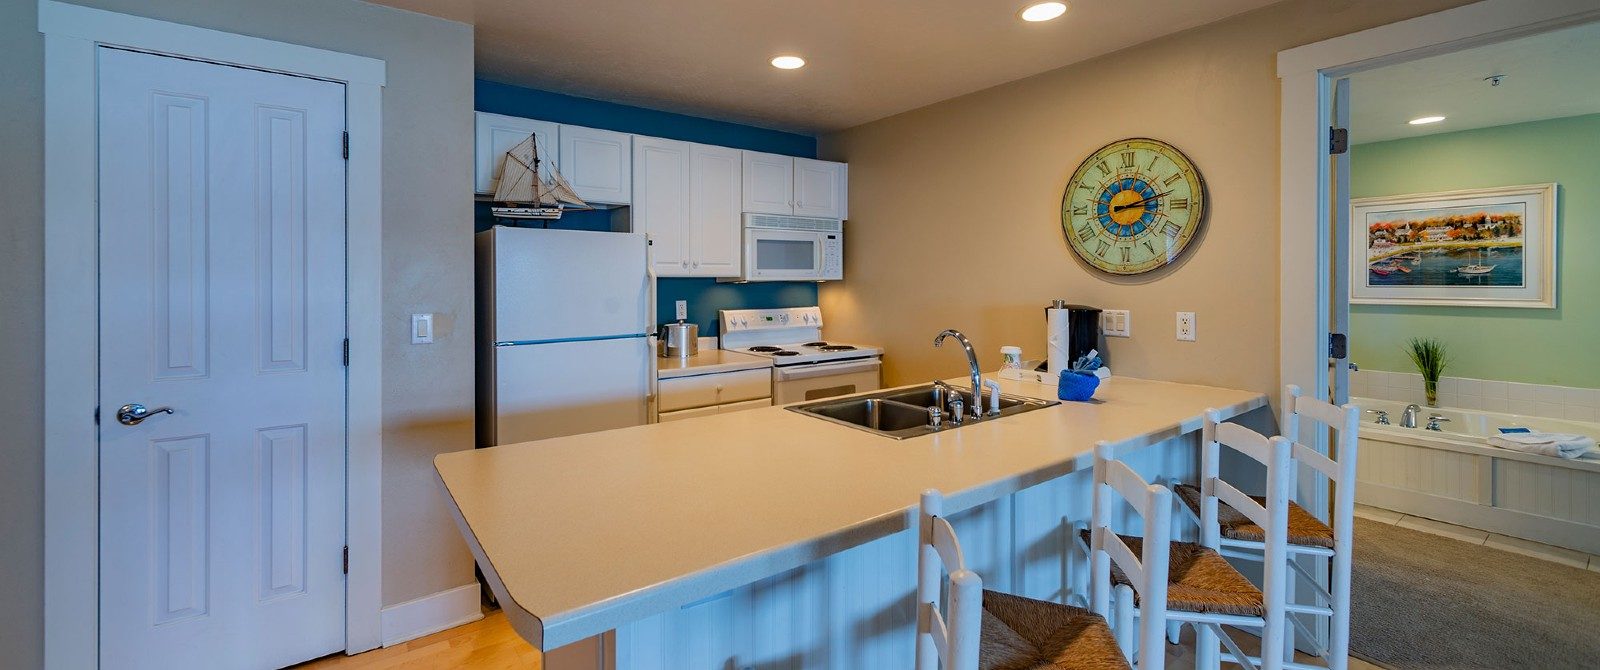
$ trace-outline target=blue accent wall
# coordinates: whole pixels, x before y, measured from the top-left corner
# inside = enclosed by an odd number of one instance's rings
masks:
[[[480,111],[749,150],[812,158],[816,156],[816,137],[567,95],[478,79],[475,83],[475,110]],[[658,317],[664,322],[673,320],[676,300],[688,300],[690,321],[699,324],[702,336],[717,335],[717,310],[809,306],[817,304],[817,284],[808,282],[719,283],[713,279],[689,278],[663,278],[658,281]],[[606,231],[614,229],[612,212],[596,211],[568,213],[550,226],[554,228]],[[481,231],[495,224],[487,203],[477,203],[475,229]]]

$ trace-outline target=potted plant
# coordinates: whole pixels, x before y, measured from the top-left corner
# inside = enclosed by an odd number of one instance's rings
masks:
[[[1437,407],[1437,392],[1438,382],[1449,361],[1447,347],[1442,341],[1431,338],[1411,338],[1406,348],[1407,353],[1423,378],[1427,405],[1431,407]]]

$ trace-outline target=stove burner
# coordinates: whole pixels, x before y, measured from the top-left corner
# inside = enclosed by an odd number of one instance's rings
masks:
[[[759,353],[765,353],[778,352],[782,351],[779,347],[764,345],[754,346],[749,348],[749,351]]]
[[[856,346],[846,345],[826,345],[819,347],[821,351],[829,352],[848,351],[855,350]]]
[[[814,342],[807,343],[801,346],[812,348],[824,348],[828,346],[828,343],[824,341],[818,341]]]
[[[784,350],[773,351],[772,354],[774,356],[795,356],[800,355],[799,352]]]

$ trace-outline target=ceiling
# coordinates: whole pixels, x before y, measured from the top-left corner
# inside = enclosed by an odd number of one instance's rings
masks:
[[[1380,68],[1351,75],[1351,141],[1361,143],[1588,114],[1600,111],[1600,37],[1600,23],[1565,29]],[[1445,122],[1411,127],[1408,120],[1428,115],[1443,115]],[[1495,74],[1505,75],[1499,86],[1493,86],[1484,79]]]
[[[1270,4],[1277,0],[1070,0],[1067,15],[1045,23],[1024,23],[1016,15],[1029,0],[582,0],[373,0],[382,4],[475,25],[476,69],[480,78],[627,104],[803,132],[823,132],[850,127],[1111,52]],[[800,70],[780,71],[767,63],[778,54],[799,54],[809,62]]]

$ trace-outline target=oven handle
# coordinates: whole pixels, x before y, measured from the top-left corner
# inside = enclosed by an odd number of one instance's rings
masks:
[[[817,364],[774,368],[776,381],[787,381],[826,376],[861,372],[876,371],[881,367],[880,359],[867,359],[837,363],[823,363]]]

